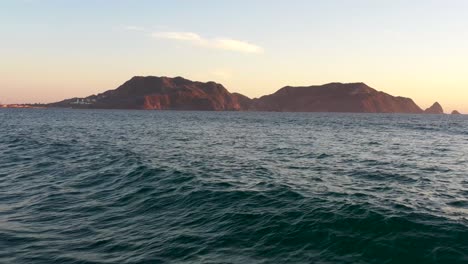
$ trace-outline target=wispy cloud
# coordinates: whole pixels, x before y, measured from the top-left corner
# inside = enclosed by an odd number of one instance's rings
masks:
[[[152,37],[160,39],[166,39],[186,42],[191,44],[208,48],[226,50],[247,53],[263,53],[263,48],[257,45],[244,41],[227,38],[205,38],[196,33],[190,32],[153,32],[151,35]]]
[[[123,28],[124,30],[133,31],[137,31],[142,32],[146,31],[146,29],[142,27],[134,26],[124,26]]]
[[[155,38],[160,38],[167,39],[184,41],[188,41],[197,44],[202,44],[207,41],[204,39],[199,35],[195,33],[189,32],[155,32],[151,35]]]
[[[214,47],[221,49],[251,53],[259,53],[263,52],[263,49],[259,46],[243,41],[232,39],[223,38],[219,38],[213,40]]]
[[[145,27],[133,26],[125,26],[124,25],[123,30],[130,31],[140,32],[144,32],[148,33],[149,32],[148,29],[144,28]]]

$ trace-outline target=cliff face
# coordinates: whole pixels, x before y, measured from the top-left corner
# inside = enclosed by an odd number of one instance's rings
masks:
[[[435,103],[430,107],[428,108],[423,112],[426,114],[444,114],[444,112],[442,106],[437,102]]]
[[[174,78],[162,77],[134,77],[115,90],[111,90],[98,95],[79,99],[75,98],[52,104],[49,106],[58,107],[89,108],[130,109],[169,110],[198,110],[226,111],[242,110],[238,101],[238,97],[230,93],[220,84],[212,82],[205,83],[199,82],[195,82],[179,77]]]
[[[395,97],[385,93],[377,91],[362,83],[352,83],[348,84],[336,83],[331,83],[319,86],[301,87],[285,87],[273,94],[254,99],[250,107],[251,110],[270,111],[295,112],[351,112],[374,113],[422,113],[423,111],[410,98]]]

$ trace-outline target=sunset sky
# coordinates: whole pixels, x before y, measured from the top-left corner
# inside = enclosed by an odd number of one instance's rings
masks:
[[[232,92],[239,92],[251,97],[272,93],[285,85],[302,86],[338,82],[364,82],[374,88],[391,94],[413,98],[418,105],[425,109],[437,100],[444,106],[446,113],[456,109],[468,114],[468,1],[460,0],[408,0],[377,1],[373,0],[281,1],[202,1],[98,1],[0,0],[0,103],[14,103],[51,102],[77,96],[82,97],[115,88],[135,75],[180,76],[194,80],[219,82]]]

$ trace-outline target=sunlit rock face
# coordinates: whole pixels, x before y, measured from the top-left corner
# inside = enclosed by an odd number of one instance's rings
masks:
[[[238,99],[239,97],[230,93],[220,84],[213,82],[195,82],[179,77],[173,78],[148,76],[150,77],[134,77],[116,89],[107,91],[101,94],[91,96],[81,99],[74,98],[50,105],[58,107],[91,108],[139,109],[158,110],[201,110],[224,111],[233,111],[242,110]]]

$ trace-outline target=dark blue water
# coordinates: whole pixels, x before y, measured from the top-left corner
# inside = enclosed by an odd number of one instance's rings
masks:
[[[349,114],[205,112],[140,111],[36,110],[0,109],[0,263],[380,263],[468,263],[468,118],[464,116],[385,115]]]

